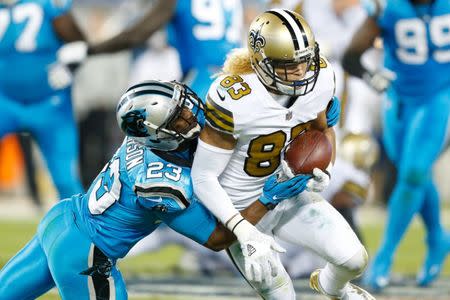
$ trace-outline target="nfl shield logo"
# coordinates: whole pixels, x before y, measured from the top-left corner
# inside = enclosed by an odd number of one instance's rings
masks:
[[[288,121],[292,119],[292,111],[290,111],[286,114],[285,118],[287,122]]]

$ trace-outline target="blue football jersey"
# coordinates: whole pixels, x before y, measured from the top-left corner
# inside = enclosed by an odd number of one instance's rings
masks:
[[[161,222],[166,222],[166,218],[177,217],[199,203],[193,199],[193,191],[190,176],[190,168],[189,163],[185,166],[168,161],[157,155],[149,149],[138,144],[132,139],[126,138],[121,146],[94,181],[86,194],[74,199],[79,226],[86,231],[96,245],[107,255],[114,258],[121,258],[128,252],[135,243],[156,229]],[[202,231],[200,240],[194,237],[199,243],[205,243],[215,226],[215,220],[212,216],[202,216],[205,222],[192,230],[197,232]],[[181,224],[188,229],[196,221],[189,224]],[[180,218],[179,222],[190,222]]]
[[[175,14],[169,25],[169,41],[179,52],[182,70],[184,74],[190,69],[199,66],[222,66],[228,52],[233,48],[239,47],[241,42],[241,38],[243,23],[243,14],[241,0],[213,0],[209,1],[199,0],[184,0],[177,2]]]
[[[50,65],[55,62],[56,52],[63,43],[53,29],[52,23],[54,19],[66,13],[71,8],[72,0],[21,0],[11,6],[0,5],[0,92],[16,100],[24,102],[33,102],[38,101],[55,92],[49,87],[47,71]]]
[[[450,35],[450,0],[435,0],[434,3],[418,5],[413,5],[410,0],[369,0],[367,5],[369,14],[376,17],[382,31],[385,53],[385,66],[396,73],[397,78],[392,84],[401,95],[424,96],[450,84]],[[376,9],[375,1],[377,1],[381,10]]]

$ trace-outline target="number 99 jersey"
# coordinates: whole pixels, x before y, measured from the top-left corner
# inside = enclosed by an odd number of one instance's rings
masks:
[[[0,90],[10,98],[23,100],[29,102],[43,101],[41,100],[55,92],[49,85],[47,72],[49,65],[56,61],[56,52],[63,43],[53,29],[53,20],[58,17],[68,12],[72,4],[72,0],[18,0],[14,5],[8,6],[0,4]]]
[[[181,1],[177,1],[176,11],[169,25],[169,42],[176,48],[179,53],[183,75],[194,67],[209,67],[214,66],[218,68],[222,65],[228,52],[232,49],[240,45],[242,38],[243,14],[241,0],[213,0],[209,1],[201,0],[185,0]],[[199,94],[202,98],[205,95]]]
[[[232,200],[237,209],[243,209],[260,196],[266,178],[279,169],[282,149],[298,134],[311,126],[311,121],[317,118],[319,113],[326,110],[327,106],[334,94],[335,83],[333,69],[326,59],[321,57],[321,69],[314,89],[308,94],[294,98],[287,96],[280,96],[269,93],[265,87],[254,73],[242,75],[223,75],[217,78],[211,86],[208,93],[206,104],[206,121],[208,125],[221,132],[232,135],[238,140],[229,163],[219,178],[220,183]],[[287,102],[292,102],[291,106],[285,107]]]
[[[182,166],[168,162],[147,148],[139,144],[127,137],[124,142],[110,161],[94,181],[86,194],[76,201],[76,210],[80,225],[93,241],[109,258],[121,258],[128,252],[135,243],[155,230],[162,221],[169,224],[182,213],[188,206],[192,207],[199,204],[195,201],[192,201],[193,191],[191,183],[189,166]],[[209,219],[203,217],[205,220],[201,227],[191,229],[197,232],[191,237],[188,232],[181,232],[200,243],[204,243],[215,228],[215,222],[213,218]],[[184,225],[186,231],[196,222],[186,223]]]
[[[382,31],[385,54],[385,67],[395,72],[397,78],[392,84],[401,95],[416,96],[426,96],[432,91],[438,90],[447,87],[450,83],[450,77],[442,74],[450,74],[450,0],[435,0],[427,4],[413,5],[410,0],[395,0],[391,1],[381,0],[365,0],[364,3],[369,15],[375,17]]]

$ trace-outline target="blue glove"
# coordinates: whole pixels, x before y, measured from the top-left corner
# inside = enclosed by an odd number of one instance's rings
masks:
[[[274,174],[269,177],[265,183],[262,194],[259,199],[269,210],[273,209],[274,207],[282,201],[296,196],[302,192],[306,189],[308,180],[312,178],[312,175],[298,175],[292,178],[288,179],[284,181],[278,181],[280,176],[279,174]]]
[[[334,127],[338,122],[340,117],[341,107],[339,99],[335,96],[334,95],[327,107],[326,115],[328,128],[329,127]]]

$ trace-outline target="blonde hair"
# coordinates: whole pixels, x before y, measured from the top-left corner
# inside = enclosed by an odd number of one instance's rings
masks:
[[[222,70],[221,74],[229,74],[240,75],[247,74],[255,72],[254,71],[251,65],[250,54],[246,48],[235,48],[228,54]]]

